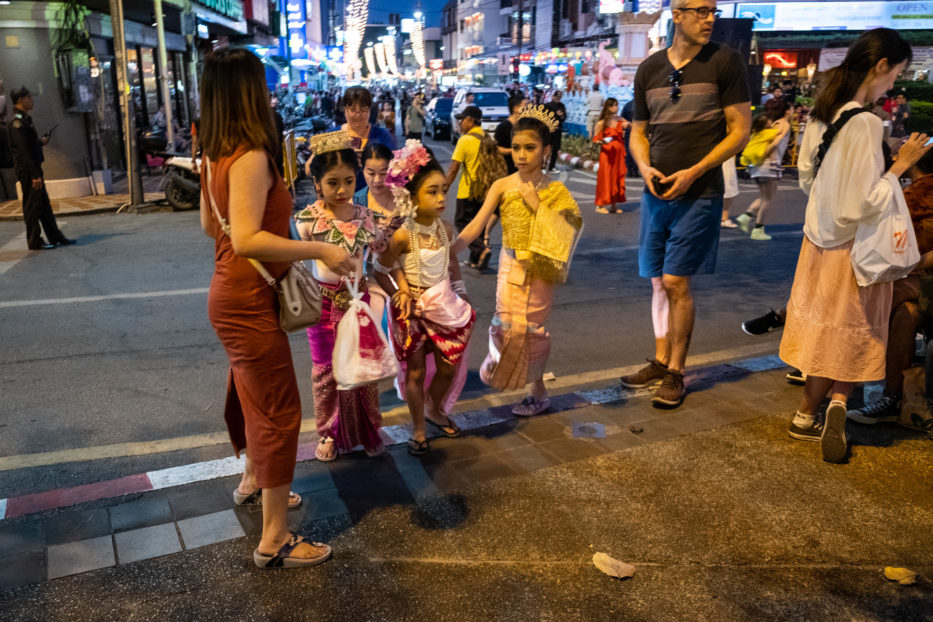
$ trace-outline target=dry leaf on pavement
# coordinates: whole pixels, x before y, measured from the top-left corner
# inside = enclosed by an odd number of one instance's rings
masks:
[[[636,566],[615,559],[604,553],[596,553],[593,557],[593,563],[598,569],[607,575],[621,579],[632,577],[636,571]]]
[[[885,567],[884,571],[884,575],[886,579],[899,582],[902,585],[911,585],[917,582],[918,573],[909,569],[896,567]]]

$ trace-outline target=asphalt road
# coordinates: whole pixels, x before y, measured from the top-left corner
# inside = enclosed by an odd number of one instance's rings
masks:
[[[115,214],[64,218],[59,223],[68,236],[79,239],[76,246],[36,254],[4,268],[0,281],[0,498],[64,487],[228,455],[222,412],[226,375],[226,357],[206,317],[206,292],[212,272],[212,242],[200,232],[197,213],[159,212],[139,215]],[[649,310],[650,284],[637,277],[636,258],[641,181],[631,178],[624,215],[596,215],[593,210],[594,174],[576,170],[561,174],[583,210],[586,226],[566,285],[558,291],[550,324],[553,341],[550,369],[558,378],[584,378],[588,372],[635,364],[652,353],[653,342]],[[723,353],[753,345],[777,348],[778,334],[753,339],[740,331],[740,322],[782,304],[789,291],[800,240],[805,198],[789,180],[779,191],[771,242],[753,242],[737,231],[723,231],[716,275],[695,278],[698,317],[692,345],[692,354]],[[474,373],[485,354],[487,328],[494,308],[495,273],[465,269],[465,280],[479,317],[472,346],[467,397],[486,391]],[[292,345],[307,421],[313,420],[307,338],[295,333]],[[22,222],[0,222],[0,250],[24,244]],[[745,207],[758,195],[754,184],[744,183],[733,214]],[[444,164],[450,159],[450,142],[428,140]],[[388,384],[382,394],[386,410],[400,405]],[[35,454],[45,454],[49,465],[25,467]],[[209,439],[193,449],[192,437]],[[453,219],[453,191],[446,217]],[[127,452],[124,443],[144,443]],[[67,450],[83,450],[78,461]]]

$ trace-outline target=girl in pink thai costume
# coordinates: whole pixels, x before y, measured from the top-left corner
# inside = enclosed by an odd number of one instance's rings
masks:
[[[338,390],[333,374],[332,359],[338,323],[346,311],[350,298],[344,279],[333,273],[321,261],[313,261],[312,270],[322,289],[322,313],[320,322],[308,329],[312,361],[312,379],[315,416],[320,441],[315,453],[319,461],[333,461],[341,450],[346,451],[361,444],[369,455],[379,454],[384,446],[380,437],[381,413],[379,409],[377,384],[373,383],[347,391]],[[342,130],[315,136],[310,141],[313,154],[310,171],[319,199],[296,215],[297,229],[302,239],[335,244],[346,250],[358,263],[357,275],[361,275],[364,250],[376,237],[375,225],[369,210],[352,202],[356,180],[358,160],[346,132]],[[369,296],[367,292],[362,299],[368,303]],[[365,279],[360,285],[365,290]]]
[[[376,228],[376,237],[370,246],[371,250],[370,262],[374,261],[375,255],[384,251],[393,234],[402,226],[404,219],[398,215],[392,190],[385,182],[389,163],[393,158],[393,152],[382,143],[372,142],[365,147],[361,156],[364,177],[367,187],[357,191],[353,198],[355,204],[369,208]],[[370,306],[375,317],[382,319],[388,305],[388,296],[374,279],[370,264],[367,269]]]
[[[439,218],[446,206],[446,181],[442,168],[420,142],[410,139],[404,149],[395,152],[386,183],[393,187],[400,213],[406,216],[403,227],[395,232],[386,250],[379,255],[374,265],[377,279],[385,291],[392,292],[391,331],[397,357],[405,367],[405,396],[413,422],[413,430],[407,449],[413,455],[425,455],[429,449],[426,433],[426,420],[431,422],[446,436],[452,438],[460,436],[460,430],[448,417],[446,407],[452,392],[455,401],[463,385],[461,377],[459,384],[454,380],[466,374],[465,355],[475,320],[475,312],[465,298],[466,292],[462,280],[451,281],[450,271],[456,268],[456,257],[451,255],[452,227]],[[433,351],[436,372],[425,391],[425,379],[427,355]]]

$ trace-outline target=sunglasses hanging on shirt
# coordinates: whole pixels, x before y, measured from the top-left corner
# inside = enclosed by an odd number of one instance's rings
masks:
[[[670,94],[671,102],[675,103],[679,101],[682,95],[681,86],[683,82],[683,69],[674,69],[669,76],[669,81],[671,85]]]

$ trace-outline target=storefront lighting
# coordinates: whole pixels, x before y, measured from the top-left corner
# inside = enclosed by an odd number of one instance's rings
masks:
[[[812,82],[812,81],[817,69],[817,65],[811,61],[806,67],[807,74],[807,78],[808,82]]]

